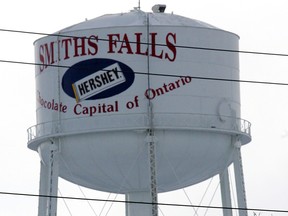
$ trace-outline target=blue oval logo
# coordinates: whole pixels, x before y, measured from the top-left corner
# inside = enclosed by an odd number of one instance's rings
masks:
[[[123,63],[115,60],[109,59],[89,59],[75,64],[66,71],[62,79],[62,87],[65,93],[71,97],[76,99],[77,103],[84,100],[93,100],[106,98],[114,96],[126,90],[133,84],[135,77],[134,71],[130,67]]]

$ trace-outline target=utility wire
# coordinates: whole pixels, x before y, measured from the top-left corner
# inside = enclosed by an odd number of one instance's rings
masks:
[[[104,199],[90,198],[73,197],[61,196],[54,196],[44,195],[25,193],[21,193],[7,192],[1,191],[0,194],[3,195],[21,196],[32,197],[46,197],[60,199],[65,199],[85,201],[89,200],[90,201],[104,202],[121,203],[140,204],[147,205],[151,205],[156,203],[144,202],[128,201]],[[157,205],[166,206],[181,207],[185,207],[192,208],[190,207],[196,208],[194,207],[201,208],[218,209],[222,209],[243,210],[252,211],[263,212],[286,213],[288,213],[288,210],[274,209],[253,208],[246,208],[226,207],[217,206],[193,205],[186,204],[168,203],[157,203]]]
[[[288,54],[278,53],[263,52],[251,51],[246,51],[222,49],[213,48],[201,47],[187,46],[175,45],[175,47],[182,48],[195,49],[211,51],[235,52],[240,53],[250,54],[267,55],[280,56],[284,57],[288,57]],[[288,83],[278,82],[261,81],[247,80],[237,80],[221,78],[211,77],[206,77],[194,76],[191,78],[196,79],[207,80],[237,82],[247,83],[258,84],[279,85],[283,85],[287,87]],[[51,34],[38,32],[28,31],[17,30],[7,29],[0,29],[0,31],[7,32],[17,33],[28,34],[32,34],[45,36],[66,37],[79,38],[79,37],[69,35],[57,34]],[[0,59],[0,62],[4,63],[23,64],[37,66],[47,66],[65,68],[70,68],[69,66],[61,65],[57,65],[45,64],[26,62],[20,61],[6,60]],[[153,76],[174,77],[184,77],[188,75],[182,75],[164,74],[154,73],[150,73],[148,74]],[[137,74],[147,75],[147,73],[143,72],[137,72],[133,71]],[[168,46],[165,44],[154,44],[157,46]],[[99,40],[105,41],[109,41],[108,39],[104,39],[96,38]],[[149,45],[149,43],[140,43],[143,44]],[[119,40],[115,41],[122,42],[124,41]],[[129,42],[132,43],[137,43],[135,42]]]
[[[204,50],[211,51],[230,52],[248,54],[262,55],[279,56],[284,57],[288,57],[288,54],[284,53],[260,52],[258,51],[234,50],[228,49],[214,48],[204,47],[190,46],[180,45],[176,45],[174,46],[178,48],[193,49]],[[69,35],[63,34],[58,34],[56,33],[52,34],[39,32],[27,31],[20,30],[6,29],[0,29],[0,31],[5,32],[18,33],[27,34],[31,34],[45,36],[65,37],[78,38],[84,38],[88,39],[88,38],[84,36],[82,37]],[[97,38],[98,41],[110,41],[107,39],[101,38]],[[166,44],[162,44],[156,43],[155,46],[167,46]],[[142,42],[139,44],[148,45],[152,45],[149,43]],[[126,41],[118,40],[114,40],[113,41],[120,42],[124,42]],[[138,42],[128,41],[130,42],[128,43],[140,43]]]
[[[174,46],[178,48],[189,49],[194,49],[210,51],[225,52],[230,52],[247,54],[268,55],[273,56],[288,57],[288,54],[281,53],[261,52],[255,51],[235,50],[215,48],[190,46],[176,45]],[[269,209],[265,209],[247,208],[248,209],[240,208],[220,207],[216,206],[190,205],[181,204],[163,203],[157,203],[157,205],[169,206],[182,207],[190,207],[220,209],[244,210],[255,211],[275,212],[282,213],[288,213],[288,210]],[[71,197],[57,196],[51,196],[31,194],[17,193],[4,192],[0,192],[0,194],[7,195],[11,195],[41,197],[59,198],[66,199],[87,200],[94,201],[126,203],[145,204],[153,204],[146,202],[138,202],[128,201],[96,199],[86,198]],[[258,84],[279,85],[287,86],[288,83],[276,82],[261,81],[243,80],[237,80],[221,78],[211,77],[206,77],[192,76],[193,79],[207,80],[222,81],[238,82]],[[17,30],[7,29],[0,29],[0,31],[5,32],[18,33],[27,34],[31,34],[45,36],[68,37],[75,38],[79,38],[78,36],[74,36],[61,34],[51,34],[38,32]],[[23,64],[37,66],[42,64],[28,62],[5,60],[0,60],[0,62],[4,63]],[[152,76],[175,77],[187,77],[187,75],[160,74],[158,73],[148,73]],[[70,68],[69,66],[55,65],[43,65],[48,66],[66,68]],[[137,74],[142,75],[147,75],[147,73],[134,71],[136,75]],[[96,40],[103,41],[109,41],[108,39],[98,38]],[[166,46],[166,44],[154,44],[157,46]],[[142,44],[149,45],[149,43],[140,43]],[[119,40],[115,40],[118,42],[124,42]],[[130,41],[132,44],[137,42]]]
[[[152,205],[152,203],[146,202],[138,202],[128,201],[96,199],[86,198],[71,197],[57,196],[51,196],[31,194],[18,193],[6,192],[0,192],[0,194],[5,195],[25,196],[36,197],[45,197],[66,199],[83,200],[111,202],[125,203],[144,204],[148,204]],[[288,54],[278,53],[265,52],[251,51],[237,50],[223,49],[203,47],[188,46],[174,45],[178,48],[189,49],[208,50],[206,51],[230,52],[248,54],[266,55],[275,56],[288,57]],[[184,207],[192,207],[212,209],[225,209],[242,210],[271,212],[284,213],[288,213],[288,210],[270,209],[263,209],[249,208],[245,209],[241,208],[236,208],[212,206],[192,205],[165,203],[157,203],[157,205],[167,206]],[[288,83],[274,82],[261,81],[243,80],[237,80],[220,78],[210,77],[194,77],[193,75],[192,79],[208,80],[221,81],[240,82],[258,84],[279,85],[283,85],[287,87]],[[0,31],[6,32],[27,34],[31,34],[45,36],[69,37],[76,38],[80,38],[78,37],[69,35],[55,34],[42,33],[38,32],[26,31],[7,29],[0,29]],[[23,64],[36,66],[34,65],[42,65],[44,64],[40,64],[28,62],[15,61],[5,60],[0,60],[0,62],[4,63]],[[185,75],[162,74],[156,73],[149,73],[149,75],[157,76],[174,77],[184,77],[188,75]],[[53,65],[44,65],[46,66],[60,67],[65,68],[69,68],[69,66]],[[144,75],[148,75],[144,72],[135,72],[135,74]],[[100,41],[108,41],[108,39],[96,38]],[[166,46],[166,44],[154,44],[157,46]],[[140,43],[143,44],[149,45],[149,43]],[[124,41],[116,40],[119,42],[123,42]],[[129,42],[132,43],[137,43],[135,42]]]
[[[250,80],[230,79],[226,78],[208,77],[195,76],[183,75],[167,74],[155,73],[151,73],[150,71],[149,75],[152,76],[172,77],[178,77],[176,78],[183,77],[191,77],[192,79],[207,80],[217,81],[234,82],[247,83],[258,84],[273,85],[288,86],[288,83],[278,82],[260,81]],[[43,64],[38,63],[26,62],[19,61],[7,60],[0,59],[0,63],[1,63],[22,64],[36,66],[40,65],[43,66]],[[44,64],[45,67],[46,66],[65,68],[70,68],[70,66],[60,65]],[[135,74],[144,75],[148,75],[146,72],[134,71]],[[121,72],[125,73],[125,71],[119,71],[117,72]]]

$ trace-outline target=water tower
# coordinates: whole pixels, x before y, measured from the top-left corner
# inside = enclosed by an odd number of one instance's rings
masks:
[[[57,199],[49,197],[57,195],[58,176],[82,186],[97,190],[125,194],[127,201],[150,202],[154,205],[141,205],[127,204],[126,216],[157,215],[157,193],[175,190],[201,182],[217,174],[221,176],[222,203],[225,207],[231,206],[229,183],[227,168],[234,161],[239,207],[246,208],[240,156],[240,147],[250,141],[250,123],[240,117],[240,92],[239,83],[232,80],[239,80],[239,58],[237,52],[228,52],[222,50],[238,50],[238,36],[205,23],[173,14],[164,13],[165,5],[155,5],[151,14],[135,9],[127,13],[106,15],[71,26],[46,37],[41,38],[35,42],[36,71],[37,125],[28,129],[29,138],[27,147],[38,152],[41,158],[40,195],[48,195],[39,199],[39,216],[56,214]],[[232,215],[232,211],[226,209],[223,215]],[[241,211],[239,215],[245,215],[247,211]]]

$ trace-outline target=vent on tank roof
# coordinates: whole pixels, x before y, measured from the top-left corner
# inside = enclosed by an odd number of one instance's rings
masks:
[[[164,13],[166,8],[166,5],[162,4],[157,4],[152,7],[152,11],[155,13]]]

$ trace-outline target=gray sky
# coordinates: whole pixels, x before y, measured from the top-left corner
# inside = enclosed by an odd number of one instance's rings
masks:
[[[249,208],[281,209],[288,210],[288,173],[287,169],[288,161],[288,102],[287,98],[288,86],[244,83],[241,85],[242,117],[252,123],[252,142],[242,148],[242,152],[247,198]],[[1,128],[1,141],[0,162],[1,166],[0,191],[37,194],[39,186],[39,158],[37,154],[27,148],[27,128],[36,124],[35,115],[35,103],[34,66],[0,62],[0,69],[2,76],[0,88],[1,96],[0,110]],[[168,0],[157,1],[147,0],[141,2],[141,9],[145,11],[151,11],[151,7],[157,3],[167,4],[166,12],[176,14],[203,21],[228,31],[234,32],[240,36],[240,50],[279,53],[288,53],[287,0],[270,1],[266,0],[241,1],[229,0],[176,1]],[[110,0],[100,2],[87,0],[83,0],[78,3],[64,0],[60,1],[52,0],[44,2],[33,0],[9,0],[1,3],[0,28],[35,32],[52,33],[71,25],[106,14],[113,13],[126,12],[139,5],[137,0],[122,1]],[[249,80],[288,83],[288,57],[247,54],[240,54],[240,72],[242,80]],[[24,62],[34,62],[34,50],[33,43],[40,35],[13,33],[0,31],[0,60]],[[0,215],[7,216],[21,215],[25,216],[37,215],[38,198],[0,195]],[[92,210],[86,202],[66,201],[73,215],[94,215]],[[63,196],[73,196],[84,197],[77,186],[60,180],[59,188]],[[202,186],[184,189],[195,205],[200,203],[203,192],[210,181],[206,181]],[[160,201],[189,204],[184,192],[180,190],[160,197]],[[171,207],[163,210],[164,215],[177,214],[190,215],[195,213],[190,209]],[[83,189],[85,196],[90,197],[107,199],[109,194]],[[217,187],[218,179],[214,178],[207,197],[202,204],[207,205]],[[70,215],[63,201],[59,200],[59,215],[63,216]],[[123,205],[116,204],[111,207],[110,215],[115,214],[124,215],[117,210],[123,210]],[[104,203],[93,203],[95,211],[99,216]],[[218,194],[210,205],[220,205]],[[283,213],[266,213],[262,212],[261,215],[286,215]],[[109,208],[107,203],[101,215],[106,214]],[[124,198],[119,195],[116,199]],[[248,213],[253,216],[253,211]]]

